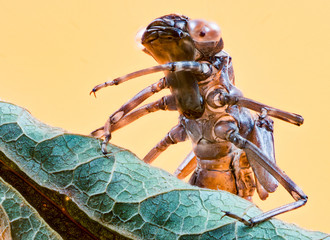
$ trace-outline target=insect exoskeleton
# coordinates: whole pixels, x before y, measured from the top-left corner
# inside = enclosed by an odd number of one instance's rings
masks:
[[[104,137],[102,148],[103,153],[107,154],[107,144],[111,137],[111,133],[147,114],[160,110],[179,111],[179,123],[170,130],[167,134],[144,158],[145,162],[150,163],[171,145],[191,139],[193,149],[179,166],[175,175],[182,179],[194,171],[189,183],[200,187],[225,190],[250,200],[256,188],[261,199],[266,199],[268,194],[275,191],[279,182],[291,194],[296,201],[247,220],[231,213],[225,214],[251,226],[280,214],[302,206],[307,202],[307,197],[303,192],[275,163],[273,132],[273,123],[270,117],[274,117],[299,126],[303,123],[303,118],[299,115],[287,112],[244,97],[242,93],[235,85],[235,80],[231,58],[223,49],[224,45],[221,30],[215,23],[200,19],[192,20],[185,16],[176,14],[169,14],[153,20],[144,30],[140,31],[141,44],[144,52],[152,56],[160,65],[140,70],[101,84],[94,87],[91,94],[106,86],[117,85],[134,78],[148,74],[163,71],[165,76],[158,81],[142,90],[110,116],[104,126],[95,130],[92,135],[98,137]],[[154,102],[138,107],[145,99],[166,88],[170,89],[170,94]]]

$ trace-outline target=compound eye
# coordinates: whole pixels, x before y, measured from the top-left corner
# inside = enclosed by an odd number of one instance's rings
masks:
[[[221,37],[221,32],[220,28],[216,23],[207,21],[202,19],[198,19],[194,20],[190,20],[188,24],[189,32],[191,36],[194,40],[198,42],[211,41],[219,41],[222,36]]]

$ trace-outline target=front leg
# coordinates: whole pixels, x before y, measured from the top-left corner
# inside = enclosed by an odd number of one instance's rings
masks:
[[[134,111],[130,113],[113,125],[111,123],[111,119],[109,118],[105,124],[104,128],[103,130],[105,139],[102,143],[102,152],[107,155],[107,149],[106,151],[107,144],[109,141],[111,137],[111,132],[112,132],[129,124],[143,116],[144,116],[152,112],[154,112],[160,110],[176,110],[176,106],[174,96],[170,95],[168,95],[163,97],[159,100],[142,106]]]
[[[171,62],[164,64],[144,69],[131,73],[125,75],[121,77],[116,78],[113,80],[102,83],[94,87],[90,93],[95,95],[97,91],[105,87],[116,85],[120,84],[129,80],[132,79],[142,76],[154,73],[166,71],[175,72],[186,71],[190,71],[196,74],[202,75],[205,78],[209,77],[212,73],[212,65],[208,63],[202,63],[194,61],[181,61],[177,62]]]
[[[215,127],[215,135],[222,139],[229,141],[239,148],[244,150],[247,156],[249,162],[253,169],[256,164],[261,166],[271,174],[290,194],[290,195],[297,201],[274,209],[252,218],[248,220],[246,220],[234,214],[230,213],[225,214],[229,216],[237,219],[245,224],[249,226],[253,226],[269,219],[282,213],[290,211],[305,205],[307,201],[307,197],[304,193],[287,175],[254,144],[241,136],[238,132],[237,126],[235,122],[225,121],[219,121]],[[259,182],[266,188],[272,188],[268,184],[267,180],[262,178],[258,178]]]
[[[111,132],[115,131],[110,127],[118,122],[128,114],[128,113],[154,94],[166,88],[167,88],[167,86],[165,78],[162,78],[157,82],[147,87],[141,91],[137,94],[131,99],[123,105],[116,111],[112,114],[109,117],[106,124],[110,125],[107,131],[108,136],[110,133],[110,139],[111,137]],[[103,137],[105,133],[104,128],[105,130],[104,126],[101,127],[93,131],[90,135],[97,138]]]

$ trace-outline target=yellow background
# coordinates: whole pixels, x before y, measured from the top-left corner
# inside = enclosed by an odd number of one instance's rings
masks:
[[[297,210],[281,215],[280,219],[296,223],[305,228],[330,232],[330,162],[329,154],[330,144],[330,108],[329,96],[330,66],[329,62],[330,50],[330,5],[328,1],[221,1],[179,1],[167,0],[158,2],[145,0],[135,1],[54,1],[34,0],[28,1],[0,0],[0,98],[27,108],[39,119],[51,125],[58,126],[75,133],[87,134],[104,123],[108,116],[141,89],[159,79],[163,75],[157,74],[137,79],[115,87],[110,87],[99,92],[97,100],[89,95],[90,90],[97,84],[133,71],[155,65],[155,61],[137,48],[134,40],[136,32],[156,17],[170,13],[181,13],[193,18],[203,18],[215,21],[222,27],[225,48],[232,56],[238,86],[246,96],[284,110],[295,112],[304,116],[306,122],[300,127],[275,120],[275,145],[278,164],[304,191],[310,197],[307,205]],[[152,114],[113,134],[112,142],[135,152],[139,157],[143,157],[177,122],[177,112],[159,112]],[[190,150],[190,143],[188,141],[172,147],[160,156],[153,164],[172,172]],[[292,201],[288,193],[281,187],[278,191],[270,196],[268,200],[262,203],[256,199],[256,203],[266,210]],[[158,94],[151,99],[158,99],[163,94]]]

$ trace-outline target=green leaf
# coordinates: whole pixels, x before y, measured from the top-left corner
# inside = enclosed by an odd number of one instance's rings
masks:
[[[106,157],[101,152],[99,140],[85,136],[66,133],[61,129],[48,126],[34,119],[26,110],[8,103],[0,102],[0,174],[3,179],[18,191],[25,199],[38,213],[50,227],[64,239],[214,239],[330,239],[328,234],[304,230],[294,225],[274,219],[250,228],[230,217],[223,217],[226,210],[247,218],[260,214],[261,210],[251,203],[232,194],[222,191],[216,191],[194,187],[182,182],[163,170],[145,164],[129,151],[113,145],[108,145],[110,154]],[[4,218],[1,231],[8,235],[10,225],[10,232],[25,232],[24,226],[14,227],[10,219]],[[1,216],[9,216],[11,212],[2,206]]]
[[[0,231],[1,235],[0,239],[49,239],[58,240],[62,239],[56,232],[49,227],[49,226],[36,211],[33,207],[30,206],[18,192],[9,185],[2,179],[0,177]]]

